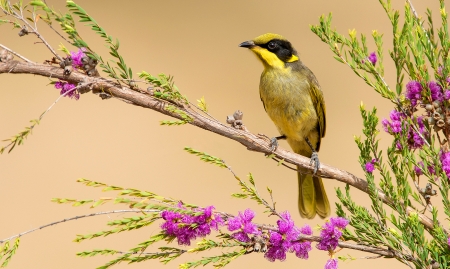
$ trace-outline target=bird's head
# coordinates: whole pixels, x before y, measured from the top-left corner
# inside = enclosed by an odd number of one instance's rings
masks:
[[[299,61],[296,50],[292,46],[290,42],[280,35],[271,33],[266,33],[251,40],[243,42],[238,46],[242,47],[247,48],[254,52],[262,62],[266,68],[285,68],[287,63]]]

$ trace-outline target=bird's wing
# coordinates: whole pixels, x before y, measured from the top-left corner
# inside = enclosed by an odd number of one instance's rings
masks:
[[[260,95],[260,99],[266,112],[267,112],[267,110],[265,106],[264,102],[261,96]]]
[[[319,134],[321,138],[325,136],[326,130],[326,111],[325,104],[323,96],[323,94],[317,81],[315,77],[314,77],[309,81],[311,81],[310,86],[310,95],[318,117],[319,125]]]

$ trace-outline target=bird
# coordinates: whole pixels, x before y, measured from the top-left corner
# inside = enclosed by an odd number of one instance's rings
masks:
[[[265,110],[279,131],[280,135],[271,139],[272,150],[275,151],[278,146],[278,140],[285,138],[293,151],[311,159],[311,164],[315,166],[313,174],[297,166],[298,170],[298,184],[299,191],[298,206],[301,217],[311,219],[318,215],[322,218],[330,216],[330,206],[321,177],[317,176],[316,172],[320,165],[318,154],[322,139],[325,135],[326,129],[326,111],[323,93],[319,84],[313,72],[301,62],[297,53],[290,42],[281,35],[271,33],[267,33],[248,41],[243,42],[238,46],[251,50],[263,64],[264,68],[260,78],[259,93]]]

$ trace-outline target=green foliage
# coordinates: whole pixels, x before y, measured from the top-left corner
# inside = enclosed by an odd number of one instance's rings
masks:
[[[153,76],[145,71],[140,72],[142,73],[138,73],[139,77],[144,79],[147,82],[155,86],[154,93],[153,92],[154,97],[162,99],[176,102],[180,102],[184,104],[188,104],[187,98],[182,95],[179,91],[177,87],[174,83],[172,76],[168,76],[164,74],[159,74],[157,77]]]
[[[120,232],[135,230],[143,228],[152,224],[157,220],[161,219],[160,215],[160,211],[142,216],[137,216],[134,218],[143,218],[139,220],[126,222],[126,220],[122,222],[118,222],[115,224],[116,228],[110,230],[106,230],[98,232],[91,234],[81,235],[77,235],[73,242],[80,242],[89,239],[93,239],[99,237],[105,237],[113,234],[122,233]],[[110,223],[107,224],[110,225]],[[131,218],[126,218],[129,219]]]
[[[16,21],[8,20],[0,19],[0,25],[4,24],[8,24],[8,23],[12,25],[14,30],[14,28],[19,28],[19,29],[21,28],[20,24]]]
[[[272,194],[272,190],[271,189],[267,187],[267,189],[270,195],[271,199],[271,204],[268,202],[263,198],[261,196],[258,191],[257,187],[252,174],[250,173],[248,176],[248,180],[249,184],[245,182],[235,175],[236,180],[237,179],[242,191],[241,193],[236,193],[232,194],[232,197],[241,199],[245,199],[249,198],[252,200],[256,201],[258,205],[263,205],[266,209],[265,213],[276,214],[275,208],[276,204],[273,200]]]
[[[311,25],[311,30],[324,42],[328,44],[331,50],[335,55],[336,60],[349,66],[357,76],[363,79],[368,85],[374,89],[384,97],[394,101],[395,96],[383,78],[384,68],[382,61],[383,57],[382,48],[382,36],[377,31],[373,31],[372,35],[375,41],[377,48],[377,55],[380,59],[375,66],[370,61],[366,60],[370,52],[367,46],[366,36],[362,34],[359,40],[356,36],[356,30],[349,30],[349,39],[331,28],[332,15],[330,13],[328,16],[322,15],[320,18],[320,25]]]
[[[210,155],[204,152],[201,152],[196,150],[189,147],[185,147],[184,150],[191,154],[198,156],[199,156],[202,161],[216,165],[222,168],[228,168],[228,167],[224,162],[224,161],[216,157]]]
[[[20,238],[17,238],[12,246],[10,246],[10,242],[8,241],[5,242],[4,241],[3,247],[0,243],[0,264],[1,263],[0,267],[6,267],[10,261],[13,255],[17,253],[16,252],[19,246],[20,242]],[[1,243],[3,243],[3,242],[0,242]]]
[[[197,103],[198,109],[199,107],[202,111],[207,112],[208,112],[208,107],[205,99],[204,96],[199,99],[197,101],[198,105]]]
[[[440,152],[447,142],[439,138],[439,129],[433,128],[425,120],[425,127],[429,134],[425,137],[419,129],[418,118],[403,94],[405,76],[422,84],[424,97],[432,101],[431,94],[426,83],[434,78],[444,89],[448,88],[447,78],[449,74],[450,63],[448,57],[450,45],[444,0],[440,0],[440,13],[443,25],[435,29],[431,9],[426,11],[426,21],[416,14],[409,2],[405,4],[404,19],[400,19],[400,11],[392,9],[390,0],[379,0],[393,27],[393,49],[388,53],[396,66],[396,89],[395,94],[384,80],[383,51],[382,34],[373,30],[372,35],[376,48],[369,51],[365,35],[356,36],[356,30],[351,30],[347,38],[331,28],[331,15],[321,17],[319,25],[312,26],[311,30],[328,45],[338,61],[348,66],[371,87],[383,97],[388,99],[396,105],[396,110],[406,116],[401,122],[401,132],[392,133],[394,140],[385,155],[379,148],[378,127],[379,123],[375,108],[369,112],[361,105],[364,138],[355,136],[355,141],[360,151],[359,161],[364,171],[368,184],[367,188],[371,202],[371,211],[355,203],[350,194],[350,187],[346,187],[345,195],[338,187],[337,195],[340,202],[337,206],[337,215],[350,219],[352,230],[346,229],[343,234],[345,239],[372,246],[382,247],[394,251],[396,259],[412,268],[429,268],[431,259],[437,261],[441,268],[447,268],[450,251],[447,242],[448,235],[438,218],[436,206],[438,200],[432,188],[438,189],[447,219],[450,215],[450,203],[448,199],[449,184],[445,173],[439,160]],[[421,223],[419,214],[431,214],[433,228],[427,228]],[[421,136],[425,144],[419,148],[410,147],[414,135]],[[366,60],[370,51],[375,51],[379,59],[375,65]],[[366,171],[365,165],[370,162],[376,167],[374,172]],[[428,192],[420,186],[426,183],[430,185]],[[417,175],[413,167],[421,170],[422,175]],[[386,206],[379,196],[382,192]],[[445,100],[444,108],[449,106]],[[419,106],[417,114],[422,113]],[[448,134],[443,131],[447,139]]]
[[[0,154],[4,153],[9,147],[8,153],[9,153],[18,145],[22,145],[27,137],[31,134],[34,127],[40,123],[40,120],[36,119],[29,121],[33,124],[30,126],[25,128],[25,130],[15,135],[11,138],[10,139],[2,140],[9,142],[9,144],[1,148],[0,149]]]
[[[108,249],[94,249],[96,250],[89,251],[85,251],[77,253],[76,255],[80,257],[91,257],[99,255],[113,255],[117,253],[121,253],[120,251]]]
[[[118,197],[103,197],[97,200],[92,199],[82,200],[67,198],[54,198],[50,201],[62,204],[71,204],[74,206],[79,206],[91,204],[91,209],[111,201],[117,204],[127,204],[130,208],[141,209],[168,210],[183,213],[194,213],[190,210],[198,207],[195,205],[183,203],[183,207],[188,209],[186,209],[175,207],[180,201],[160,196],[152,192],[109,185],[99,182],[89,180],[84,178],[81,178],[76,181],[87,186],[103,188],[102,191],[119,191]]]
[[[74,241],[79,242],[86,240],[144,228],[161,219],[161,212],[165,210],[196,216],[203,213],[194,210],[197,206],[179,201],[163,197],[151,192],[115,186],[111,186],[103,183],[82,178],[77,181],[87,186],[100,188],[104,191],[115,191],[120,193],[116,198],[108,197],[103,197],[97,200],[91,199],[82,200],[65,198],[55,198],[51,201],[61,204],[71,204],[75,206],[87,205],[90,204],[92,208],[103,204],[109,201],[113,201],[116,203],[125,203],[128,207],[142,209],[142,214],[111,221],[106,224],[113,228],[93,233],[82,235],[77,235]],[[233,260],[245,253],[246,244],[235,240],[227,234],[218,233],[217,237],[221,241],[216,241],[208,239],[204,239],[197,244],[197,247],[188,250],[166,246],[157,248],[160,251],[153,253],[145,253],[146,249],[156,243],[164,241],[168,244],[172,242],[175,238],[166,234],[163,231],[152,236],[147,240],[138,244],[126,252],[108,249],[99,249],[77,253],[78,257],[91,257],[101,255],[119,255],[102,266],[98,267],[105,269],[122,262],[131,263],[143,262],[149,260],[157,260],[165,264],[177,258],[185,253],[196,253],[217,248],[234,248],[239,247],[243,250],[222,254],[224,255],[202,258],[201,260],[181,265],[181,266],[196,267],[200,264],[205,264],[212,263],[217,267],[223,267]],[[217,158],[211,156],[188,148],[186,150],[191,153],[200,156],[203,161],[214,163],[222,167],[227,166]],[[252,177],[250,180],[253,185],[252,192],[256,190]]]
[[[183,125],[189,123],[193,121],[193,118],[190,116],[184,111],[180,109],[175,106],[171,105],[167,105],[165,108],[167,111],[178,114],[182,119],[183,120],[171,121],[167,120],[163,121],[161,121],[161,125],[166,125],[170,126],[175,125]]]
[[[196,253],[216,248],[233,247],[245,246],[247,244],[234,240],[235,239],[230,240],[224,239],[223,241],[219,242],[212,240],[208,239],[204,239],[197,243],[197,247],[188,250],[189,253]]]
[[[200,260],[194,262],[190,262],[182,264],[178,267],[181,269],[185,269],[194,268],[200,266],[204,266],[211,263],[213,264],[214,268],[221,268],[225,266],[235,259],[245,254],[246,253],[245,249],[243,250],[226,253],[223,253],[222,255],[210,257],[205,257]]]

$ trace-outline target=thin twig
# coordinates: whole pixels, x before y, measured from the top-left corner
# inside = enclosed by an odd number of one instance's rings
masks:
[[[115,254],[123,254],[125,255],[130,254],[128,255],[138,254],[146,256],[162,254],[173,254],[186,253],[187,251],[188,250],[179,249],[179,251],[165,252],[157,252],[153,253],[145,252],[131,252],[115,251]]]
[[[68,40],[61,34],[55,29],[52,27],[51,23],[47,23],[48,26],[57,34],[68,43],[70,44],[72,43]],[[43,0],[43,2],[44,2],[47,7],[48,5],[47,3],[46,0]]]
[[[50,111],[55,104],[63,97],[76,90],[79,88],[86,86],[92,83],[93,82],[88,82],[90,83],[82,83],[70,90],[61,95],[41,114],[36,122],[29,127],[29,131],[31,132],[36,125],[36,124],[40,123],[40,122],[46,113]],[[11,141],[9,144],[1,148],[0,149],[3,151],[7,149],[16,143],[16,141]]]
[[[0,47],[15,55],[25,61],[29,63],[30,63],[34,64],[35,63],[21,55],[14,51],[1,44],[0,43]]]
[[[17,13],[11,5],[10,0],[7,1],[10,9],[13,13],[9,14],[11,15],[17,19],[20,20],[31,29],[33,30],[28,32],[36,35],[46,46],[55,56],[57,58],[61,61],[63,61],[63,60],[50,45],[40,33],[38,32],[37,27],[38,26],[34,27],[27,21],[27,19],[23,17],[22,7],[20,10],[20,14]]]
[[[406,0],[406,1],[409,5],[411,10],[413,13],[413,15],[417,18],[415,19],[419,19],[418,13],[416,11],[411,1],[410,0]]]
[[[375,259],[382,258],[385,256],[381,255],[376,255],[378,256],[368,256],[357,258],[360,259]]]
[[[278,213],[274,207],[270,206],[268,202],[263,198],[260,195],[257,189],[256,184],[254,184],[254,192],[255,194],[259,199],[263,205],[271,211],[271,215],[275,215],[279,217],[282,221],[283,220],[285,219]],[[233,175],[248,191],[252,191],[240,178],[236,175],[229,165],[226,164],[224,160],[222,160],[223,163]]]
[[[380,255],[387,258],[392,258],[396,257],[400,258],[407,255],[401,253],[397,253],[391,250],[385,249],[378,247],[371,246],[358,244],[354,244],[342,241],[339,241],[338,245],[340,248],[344,248],[356,250]],[[300,234],[298,238],[298,241],[320,242],[323,239],[319,236],[308,235]],[[279,228],[271,225],[264,224],[260,224],[254,223],[260,229],[270,231],[274,231],[279,232]],[[227,219],[232,217],[226,213],[220,213]],[[408,256],[409,260],[414,258]]]
[[[12,236],[4,239],[0,240],[0,244],[22,236],[38,230],[41,230],[48,227],[62,223],[66,222],[83,218],[96,216],[108,214],[127,213],[138,213],[147,212],[145,213],[152,212],[159,212],[159,210],[150,209],[146,210],[142,209],[137,210],[129,209],[125,209],[123,210],[116,210],[99,212],[83,215],[73,217],[64,219],[46,224],[32,229]]]

